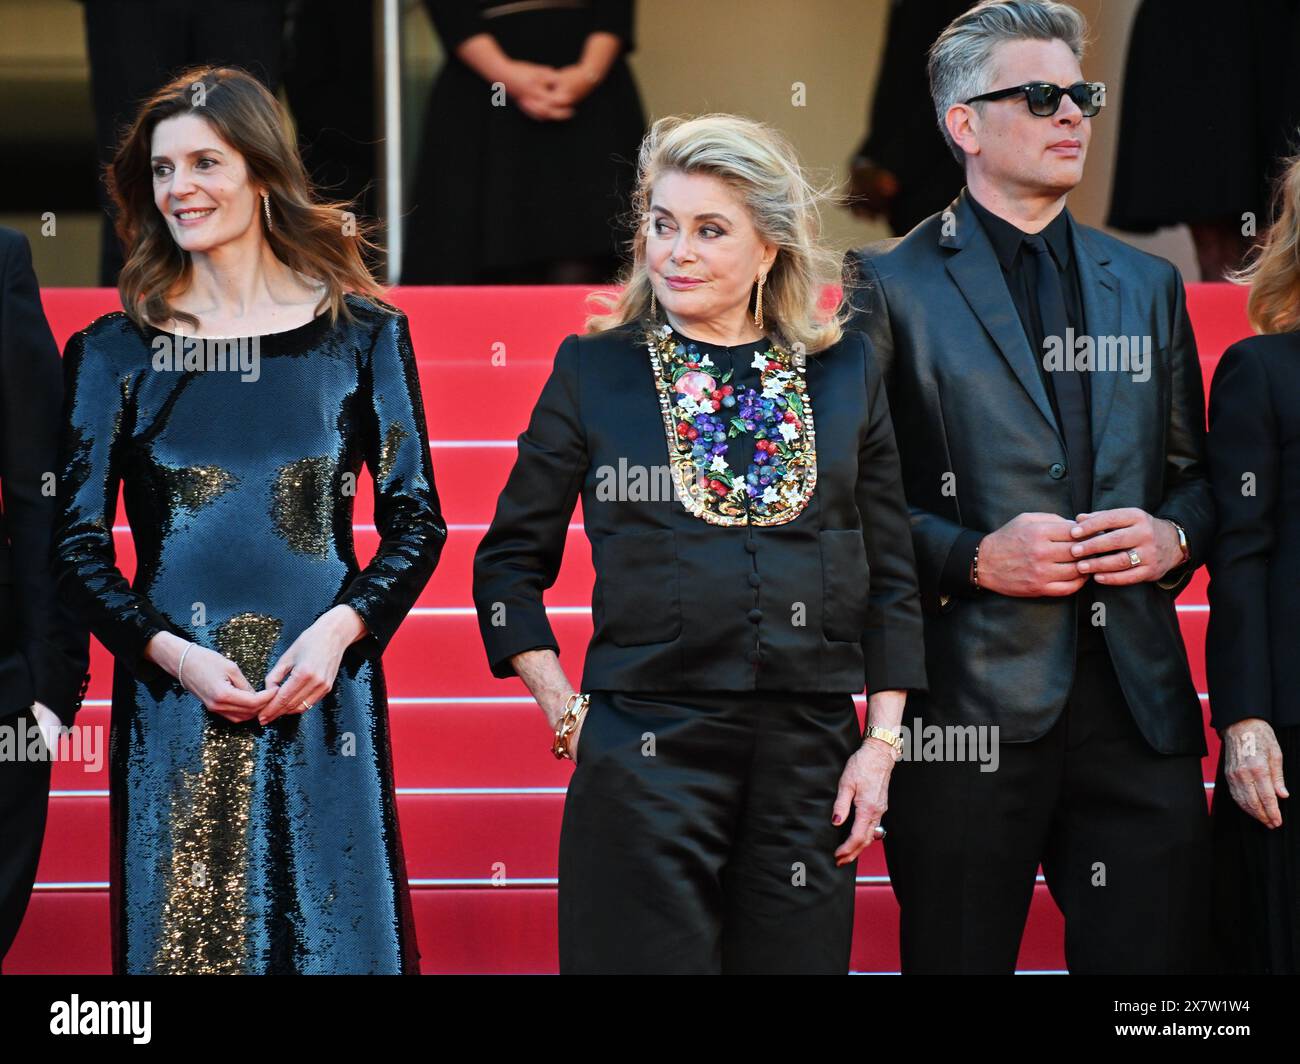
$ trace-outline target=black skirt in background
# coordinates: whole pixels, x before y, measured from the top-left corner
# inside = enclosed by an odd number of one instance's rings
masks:
[[[1137,233],[1180,224],[1241,219],[1245,211],[1254,213],[1260,233],[1268,222],[1271,190],[1281,160],[1297,148],[1297,123],[1300,119],[1300,66],[1293,60],[1300,42],[1300,2],[1296,0],[1253,0],[1245,4],[1225,4],[1220,0],[1143,0],[1133,23],[1118,110],[1111,104],[1096,121],[1120,122],[1113,190],[1107,225]]]
[[[433,86],[424,122],[424,142],[409,207],[402,280],[406,284],[467,284],[497,281],[503,273],[562,260],[618,260],[630,235],[624,224],[635,174],[635,160],[645,126],[641,101],[625,56],[631,45],[631,4],[539,8],[488,18],[459,14],[451,18],[444,5],[432,1],[428,4],[448,57]],[[617,32],[626,45],[601,84],[576,106],[573,118],[563,121],[537,121],[511,103],[494,107],[492,86],[453,55],[454,48],[473,32],[490,32],[509,57],[563,68],[579,61],[587,35],[598,30]],[[621,17],[611,19],[611,5]]]
[[[1242,810],[1230,794],[1224,775],[1224,759],[1221,751],[1212,814],[1215,854],[1215,869],[1213,922],[1222,970],[1235,973],[1300,974],[1300,823],[1296,822],[1300,812],[1288,799],[1279,799],[1283,822],[1282,827],[1270,829]],[[1300,783],[1300,726],[1276,728],[1289,789]]]

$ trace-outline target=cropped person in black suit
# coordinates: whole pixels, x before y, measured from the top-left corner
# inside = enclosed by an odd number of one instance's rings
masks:
[[[1231,971],[1283,974],[1300,973],[1300,830],[1290,804],[1285,775],[1300,768],[1300,656],[1295,652],[1300,623],[1300,312],[1296,248],[1300,235],[1300,158],[1294,158],[1279,183],[1277,221],[1241,279],[1252,286],[1248,306],[1252,326],[1261,334],[1229,346],[1217,366],[1210,393],[1208,453],[1219,526],[1208,560],[1210,613],[1206,652],[1212,723],[1223,737],[1213,811],[1215,850],[1214,923],[1223,966]]]
[[[19,232],[0,227],[0,490],[4,499],[0,520],[0,728],[11,729],[10,757],[0,759],[0,930],[0,962],[10,948],[28,906],[45,831],[51,766],[48,756],[33,757],[32,730],[41,729],[47,742],[54,741],[59,725],[72,726],[88,682],[88,630],[60,603],[49,561],[51,533],[55,516],[55,495],[46,480],[56,468],[62,394],[61,361],[42,308],[27,239]]]
[[[871,105],[868,133],[850,161],[850,207],[857,216],[870,220],[883,215],[893,235],[902,235],[952,199],[963,183],[963,172],[929,124],[930,104],[926,90],[926,53],[936,36],[953,18],[972,6],[970,0],[892,0],[882,52],[881,65]]]
[[[633,257],[622,294],[609,294],[585,337],[567,337],[519,444],[518,458],[475,559],[474,596],[492,672],[522,677],[556,731],[554,753],[577,760],[566,800],[559,853],[559,947],[561,972],[845,972],[850,958],[856,858],[876,835],[897,750],[906,690],[925,687],[920,614],[906,510],[886,395],[862,335],[842,330],[843,307],[826,316],[817,306],[825,284],[840,281],[839,259],[818,241],[817,199],[783,136],[749,119],[712,115],[656,122],[641,148]],[[560,568],[567,527],[579,495],[595,568],[593,628],[579,696],[564,675],[542,597]],[[866,684],[870,691],[865,739],[851,698]]]
[[[1003,0],[981,4],[952,22],[931,49],[931,88],[945,138],[966,166],[967,186],[951,206],[903,237],[853,255],[864,286],[857,324],[869,334],[890,388],[920,578],[930,691],[907,706],[924,724],[995,730],[1001,758],[996,772],[955,756],[911,760],[894,775],[886,853],[901,912],[902,965],[906,971],[1013,971],[1039,863],[1066,921],[1066,957],[1072,972],[1179,971],[1203,965],[1208,893],[1208,814],[1199,768],[1206,742],[1173,601],[1209,548],[1214,512],[1205,473],[1203,388],[1181,280],[1173,266],[1074,221],[1065,200],[1082,175],[1092,116],[1104,100],[1104,87],[1082,81],[1083,17],[1064,4]]]

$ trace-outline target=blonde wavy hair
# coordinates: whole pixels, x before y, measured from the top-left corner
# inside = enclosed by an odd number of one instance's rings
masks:
[[[1228,280],[1251,287],[1246,308],[1250,324],[1258,333],[1279,333],[1300,330],[1300,154],[1287,160],[1274,192],[1274,223],[1269,227],[1264,242],[1253,249],[1248,263],[1241,269],[1227,274]]]
[[[623,290],[593,292],[588,301],[603,310],[587,317],[587,332],[606,330],[648,317],[652,291],[645,256],[651,190],[660,176],[668,172],[712,175],[728,185],[746,207],[761,238],[779,248],[764,283],[764,327],[790,345],[800,344],[811,355],[839,341],[848,317],[841,255],[822,243],[821,205],[840,201],[835,188],[817,188],[808,180],[787,137],[764,123],[731,114],[714,113],[693,117],[671,116],[656,120],[641,143],[629,222],[634,225],[629,263],[619,278]],[[828,287],[840,286],[838,302],[828,307],[824,294]]]

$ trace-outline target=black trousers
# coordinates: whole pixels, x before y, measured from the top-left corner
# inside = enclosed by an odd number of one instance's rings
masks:
[[[45,832],[52,761],[47,758],[36,760],[24,758],[0,760],[0,853],[0,965],[10,948],[22,922],[29,903]],[[0,726],[17,729],[22,718],[28,730],[38,727],[34,714],[29,709],[0,721]]]
[[[1236,974],[1300,974],[1300,827],[1295,820],[1299,812],[1290,798],[1278,798],[1283,824],[1277,829],[1266,827],[1239,807],[1230,792],[1225,773],[1227,744],[1220,749],[1212,816],[1214,847],[1214,934],[1219,970]],[[1293,782],[1300,776],[1300,725],[1273,726],[1282,753],[1284,774]]]
[[[1160,755],[1151,749],[1135,726],[1104,645],[1081,651],[1066,708],[1047,736],[1026,744],[1000,744],[998,770],[984,773],[976,761],[907,761],[897,764],[891,784],[885,846],[891,882],[901,907],[900,942],[903,973],[967,972],[1008,973],[1014,970],[1040,861],[1052,896],[1066,919],[1066,964],[1075,974],[1203,971],[1208,964],[1210,861],[1209,817],[1198,757]]]
[[[853,919],[856,862],[836,868],[834,852],[847,836],[853,819],[836,828],[831,821],[839,777],[862,738],[851,696],[758,692],[622,693],[593,691],[564,808],[559,857],[559,956],[561,973],[845,973],[848,969]]]

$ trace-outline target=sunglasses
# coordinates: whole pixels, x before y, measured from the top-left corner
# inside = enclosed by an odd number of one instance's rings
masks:
[[[1067,88],[1044,82],[1036,82],[980,94],[963,102],[967,104],[1004,99],[1023,94],[1030,111],[1034,116],[1049,117],[1055,114],[1059,108],[1062,97],[1068,94],[1086,118],[1097,115],[1105,103],[1106,85],[1100,82],[1079,82]]]

